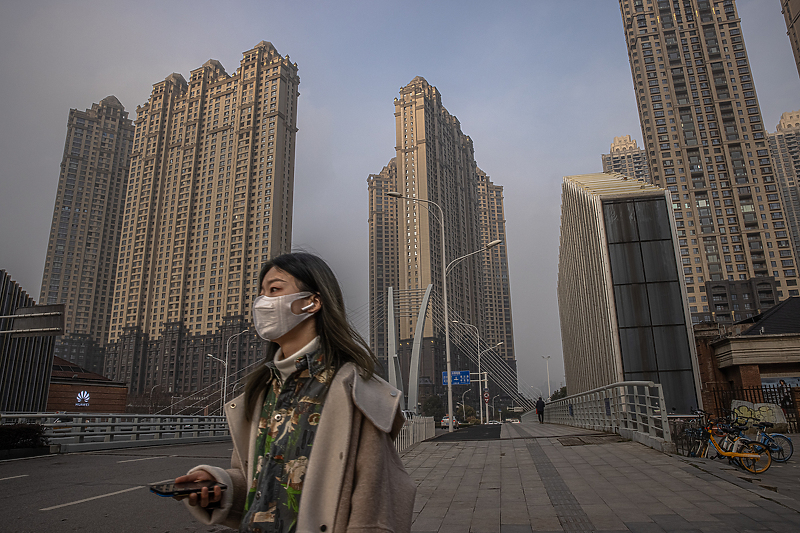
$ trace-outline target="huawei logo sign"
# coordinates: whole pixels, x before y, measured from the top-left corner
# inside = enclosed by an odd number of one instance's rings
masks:
[[[77,396],[77,401],[75,405],[78,406],[89,406],[90,395],[88,391],[81,391]]]

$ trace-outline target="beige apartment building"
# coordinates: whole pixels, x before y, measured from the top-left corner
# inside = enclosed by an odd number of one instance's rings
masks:
[[[603,172],[608,173],[615,172],[626,176],[631,179],[640,179],[646,181],[650,181],[649,169],[645,150],[639,148],[635,139],[632,139],[630,135],[615,137],[610,147],[610,153],[602,155]]]
[[[653,183],[670,191],[687,296],[698,301],[691,307],[693,322],[714,320],[715,307],[706,293],[709,282],[774,278],[777,298],[782,300],[798,287],[796,267],[780,260],[780,252],[791,249],[784,207],[775,198],[779,193],[741,27],[734,0],[687,0],[679,4],[665,0],[619,0],[643,136]]]
[[[485,245],[496,240],[503,241],[499,245],[480,255],[482,261],[485,323],[486,323],[484,340],[489,347],[498,346],[494,349],[511,368],[516,369],[511,302],[509,271],[506,249],[506,233],[504,207],[503,186],[494,184],[486,173],[478,168],[477,171],[481,243]]]
[[[220,357],[220,338],[249,326],[251,299],[258,294],[258,274],[263,262],[274,255],[290,251],[298,87],[297,65],[279,54],[271,43],[263,41],[244,53],[236,72],[229,75],[218,61],[210,60],[192,72],[188,82],[176,72],[154,86],[149,100],[137,109],[136,128],[125,207],[110,336],[117,348],[106,358],[106,376],[131,383],[133,394],[163,383],[174,392],[191,392],[213,381],[214,372],[203,352],[175,360],[175,351],[145,348],[165,335],[177,335],[178,353],[182,344],[200,343],[208,352]],[[257,349],[231,361],[229,372],[251,363]]]
[[[40,303],[65,304],[65,335],[56,339],[55,355],[92,371],[101,372],[103,368],[104,349],[110,329],[117,255],[121,237],[125,193],[134,128],[122,104],[113,96],[108,96],[85,111],[71,109],[68,117],[66,141],[61,166],[40,294]]]
[[[795,268],[800,257],[800,111],[783,113],[774,133],[769,134],[769,144],[781,197],[786,213],[794,254],[787,248],[782,248],[779,253],[781,264]],[[789,289],[789,296],[796,296],[800,295],[797,289]]]
[[[381,172],[368,178],[369,203],[371,341],[373,347],[385,363],[387,356],[387,289],[392,286],[395,296],[399,356],[406,387],[417,314],[425,289],[432,283],[432,293],[423,335],[420,380],[420,399],[443,391],[441,373],[445,370],[442,288],[442,249],[446,263],[480,249],[493,240],[505,236],[501,187],[494,185],[476,165],[472,140],[462,132],[459,121],[443,107],[440,93],[422,77],[417,77],[401,90],[395,101],[396,144],[395,156]],[[453,371],[472,369],[476,350],[475,325],[480,333],[482,349],[503,340],[501,355],[506,365],[489,378],[502,382],[509,394],[517,392],[506,248],[505,243],[487,252],[476,254],[456,264],[447,276],[450,318],[471,326],[451,325]],[[439,209],[422,202],[386,197],[388,191],[398,191],[409,197],[436,202],[443,209],[445,235],[442,243]]]
[[[787,32],[794,56],[799,74],[800,74],[800,25],[798,22],[800,19],[800,0],[781,0],[782,13],[784,16],[787,29]]]

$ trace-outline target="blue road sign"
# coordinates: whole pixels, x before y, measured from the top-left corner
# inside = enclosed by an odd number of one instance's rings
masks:
[[[467,370],[463,371],[451,371],[453,385],[467,385],[471,383],[470,376],[470,372]],[[447,386],[446,376],[446,372],[442,372],[442,384]]]

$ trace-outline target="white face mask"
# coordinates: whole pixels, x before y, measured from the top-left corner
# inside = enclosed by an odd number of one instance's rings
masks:
[[[253,319],[255,328],[259,336],[266,340],[273,341],[281,337],[290,331],[303,321],[314,314],[305,312],[298,315],[292,311],[291,306],[294,301],[311,296],[311,292],[300,292],[292,294],[274,297],[264,296],[259,296],[253,300]]]

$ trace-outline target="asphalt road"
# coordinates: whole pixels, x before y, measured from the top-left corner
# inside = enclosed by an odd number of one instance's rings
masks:
[[[485,424],[461,428],[450,433],[445,429],[440,433],[437,429],[436,436],[430,440],[442,441],[463,441],[492,440],[499,439],[502,425],[500,424]]]
[[[31,532],[145,532],[210,532],[228,530],[219,526],[204,526],[196,522],[183,507],[182,503],[152,494],[147,487],[149,483],[171,479],[183,474],[198,463],[225,467],[230,466],[231,442],[179,445],[46,456],[0,462],[0,491],[4,508],[0,516],[0,532],[26,533]]]

